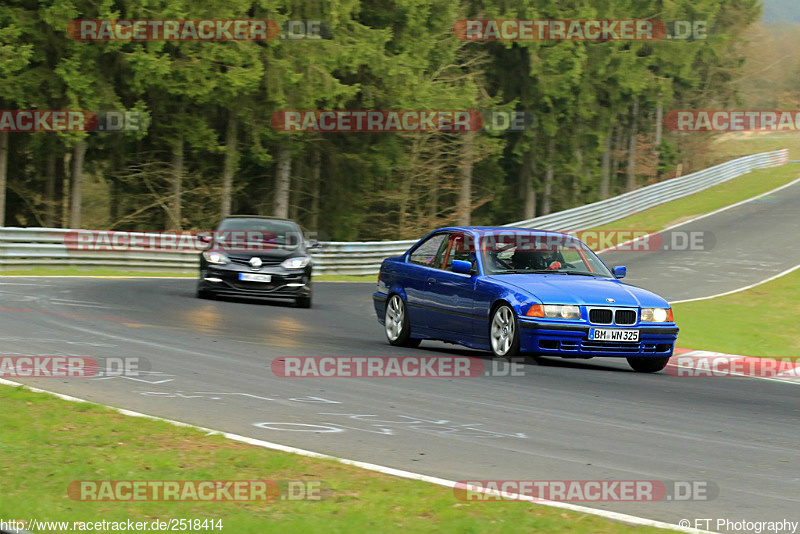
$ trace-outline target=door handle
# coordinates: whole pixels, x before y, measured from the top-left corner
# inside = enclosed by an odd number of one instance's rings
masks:
[[[427,284],[430,285],[434,285],[436,283],[436,279],[434,278],[428,278],[427,280]]]

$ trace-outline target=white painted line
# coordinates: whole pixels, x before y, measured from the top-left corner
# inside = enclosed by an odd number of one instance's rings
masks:
[[[123,415],[161,421],[175,426],[194,429],[204,432],[208,435],[219,435],[228,439],[264,448],[301,455],[307,457],[330,460],[360,468],[393,476],[430,483],[451,488],[455,487],[458,482],[445,479],[379,465],[365,462],[341,458],[311,451],[212,429],[182,422],[107,405],[102,405]],[[536,504],[597,516],[637,526],[646,526],[694,534],[706,534],[711,532],[621,513],[556,501],[537,500]],[[22,386],[33,392],[50,394],[60,399],[72,402],[98,404],[83,399],[29,386],[0,378],[0,384],[15,387]],[[510,494],[511,499],[530,500],[523,495]],[[493,493],[490,489],[486,493]]]
[[[673,301],[669,304],[676,304],[706,300],[729,295],[748,290],[763,284],[767,283],[791,273],[799,269],[800,269],[800,264],[799,264],[768,278],[747,286],[721,293],[709,296]]]
[[[769,195],[773,194],[779,191],[792,186],[800,182],[800,177],[790,182],[774,189],[744,200],[718,209],[713,211],[693,218],[651,233],[645,236],[638,237],[599,251],[598,254],[613,250],[624,245],[628,245],[637,241],[649,238],[655,234],[668,231],[681,226],[689,224],[739,206]]]

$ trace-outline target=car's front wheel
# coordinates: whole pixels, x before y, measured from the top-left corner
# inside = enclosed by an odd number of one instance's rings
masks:
[[[666,366],[670,358],[668,357],[626,357],[629,364],[635,372],[650,373],[657,372],[663,370]]]
[[[412,338],[410,324],[405,304],[401,297],[395,294],[390,297],[387,303],[384,322],[386,335],[389,343],[395,346],[415,347],[419,345],[421,340]]]
[[[495,357],[508,358],[515,356],[519,353],[520,347],[520,340],[517,321],[516,317],[512,309],[507,304],[502,304],[495,309],[491,319],[490,330],[490,342],[493,353]]]
[[[298,308],[305,308],[307,309],[312,307],[312,297],[310,293],[308,296],[303,297],[299,297],[295,299],[295,303]]]

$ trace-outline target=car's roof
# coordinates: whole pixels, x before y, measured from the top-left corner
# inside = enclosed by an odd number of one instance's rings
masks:
[[[271,216],[253,215],[244,215],[238,214],[240,215],[229,215],[222,220],[235,219],[258,219],[271,220],[291,222],[296,222],[289,219]]]
[[[562,232],[529,228],[501,226],[454,226],[452,227],[445,227],[437,229],[436,231],[458,231],[469,232],[481,236],[489,234],[517,232],[531,234],[536,234],[540,235],[553,234],[566,235]]]

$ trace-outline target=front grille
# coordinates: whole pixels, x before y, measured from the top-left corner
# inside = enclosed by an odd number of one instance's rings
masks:
[[[594,352],[639,353],[643,348],[641,343],[622,343],[597,341],[583,340],[580,342],[581,350]]]
[[[280,264],[282,260],[266,258],[262,258],[262,266],[267,266],[276,265]],[[250,266],[250,259],[243,259],[233,258],[230,260],[234,263]]]
[[[612,324],[612,309],[600,309],[596,308],[589,310],[589,322],[596,324]]]
[[[616,310],[615,315],[615,323],[618,325],[631,325],[635,324],[636,320],[636,312],[632,310]]]

